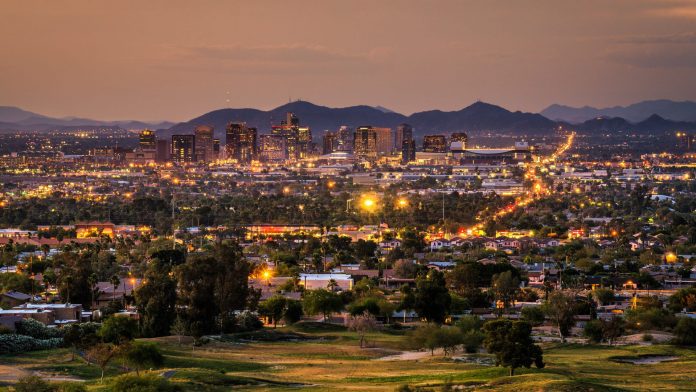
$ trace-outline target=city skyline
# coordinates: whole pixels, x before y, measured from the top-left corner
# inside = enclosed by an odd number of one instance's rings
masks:
[[[531,8],[529,1],[506,4],[443,1],[400,7],[398,2],[302,2],[290,4],[269,1],[251,4],[214,2],[195,7],[182,3],[139,3],[97,4],[75,1],[58,3],[8,2],[3,5],[2,41],[7,53],[2,68],[0,102],[53,116],[80,116],[104,119],[132,119],[183,121],[210,110],[228,107],[255,107],[266,110],[290,99],[301,99],[339,108],[358,104],[381,105],[406,114],[428,109],[457,110],[479,99],[511,109],[538,112],[552,103],[599,106],[623,105],[646,99],[693,100],[696,83],[689,77],[696,65],[694,56],[696,1],[642,1],[593,2],[579,5],[568,2],[547,2]],[[273,21],[281,21],[295,28],[267,29]]]

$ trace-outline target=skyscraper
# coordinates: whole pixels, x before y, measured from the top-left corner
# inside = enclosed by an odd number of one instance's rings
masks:
[[[181,163],[188,163],[195,162],[195,135],[172,135],[171,154],[171,159],[176,162]]]
[[[164,139],[157,139],[156,142],[156,161],[160,163],[169,161],[171,155],[170,140]]]
[[[415,161],[416,155],[416,146],[414,138],[411,138],[403,140],[401,150],[401,160],[402,164],[406,164],[410,162]]]
[[[154,131],[147,129],[144,130],[139,133],[139,148],[142,150],[156,150],[156,143],[157,139]]]
[[[322,138],[322,154],[326,155],[331,153],[337,151],[338,145],[338,137],[337,133],[329,131],[325,131],[325,132]]]
[[[196,160],[199,162],[208,162],[214,160],[213,147],[213,135],[214,131],[212,126],[200,125],[194,129],[196,149],[195,151],[196,155]]]
[[[413,139],[413,128],[409,124],[403,123],[398,125],[396,129],[395,136],[395,141],[394,146],[398,149],[403,146],[403,141]]]
[[[284,162],[287,158],[286,139],[281,135],[267,135],[259,135],[259,150],[260,160],[264,162],[277,163]]]
[[[425,135],[423,142],[423,152],[439,153],[443,153],[447,152],[447,143],[445,135]]]
[[[276,135],[282,135],[286,140],[286,146],[288,159],[299,159],[307,157],[312,152],[313,148],[311,130],[309,127],[300,127],[300,119],[293,113],[287,113],[285,120],[281,121],[280,125],[276,125],[272,126],[271,134]]]
[[[337,143],[337,151],[352,152],[353,150],[353,136],[354,136],[353,132],[349,127],[345,126],[341,126],[336,133]]]
[[[378,155],[377,150],[377,134],[374,128],[369,126],[362,126],[357,128],[354,134],[354,154],[356,158],[370,160],[376,160]]]
[[[213,138],[213,159],[215,160],[220,159],[220,139],[215,138],[214,140]]]
[[[391,154],[394,150],[394,136],[393,132],[391,128],[378,127],[374,127],[375,132],[377,136],[376,148],[378,154]]]
[[[247,127],[245,123],[238,123],[230,122],[226,128],[226,151],[227,159],[233,159],[242,164],[247,164],[257,158],[257,129],[252,127]]]

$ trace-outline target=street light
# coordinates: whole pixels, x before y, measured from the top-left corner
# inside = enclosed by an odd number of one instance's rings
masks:
[[[407,199],[402,197],[397,200],[397,206],[400,208],[404,208],[408,206],[408,201]]]

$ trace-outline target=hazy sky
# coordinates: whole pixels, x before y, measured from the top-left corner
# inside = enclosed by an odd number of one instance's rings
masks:
[[[11,105],[53,116],[73,115],[104,119],[184,120],[221,107],[252,107],[268,109],[298,98],[329,106],[380,105],[405,113],[430,109],[456,110],[482,99],[511,109],[538,111],[552,103],[601,106],[630,103],[653,98],[696,99],[696,1],[679,0],[417,1],[330,1],[171,1],[61,1],[1,0],[0,5],[0,105]]]

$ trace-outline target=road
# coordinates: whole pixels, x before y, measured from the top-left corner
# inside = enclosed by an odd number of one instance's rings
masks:
[[[525,180],[529,181],[533,184],[532,188],[526,191],[523,196],[518,196],[513,203],[498,210],[491,213],[486,210],[480,212],[476,219],[479,223],[466,230],[467,234],[475,234],[481,232],[485,225],[486,221],[499,218],[515,211],[517,208],[522,207],[551,194],[551,190],[545,187],[537,173],[538,169],[549,166],[554,163],[566,152],[572,147],[575,136],[575,132],[571,132],[568,136],[565,143],[561,145],[550,155],[536,162],[528,163],[524,175]]]

